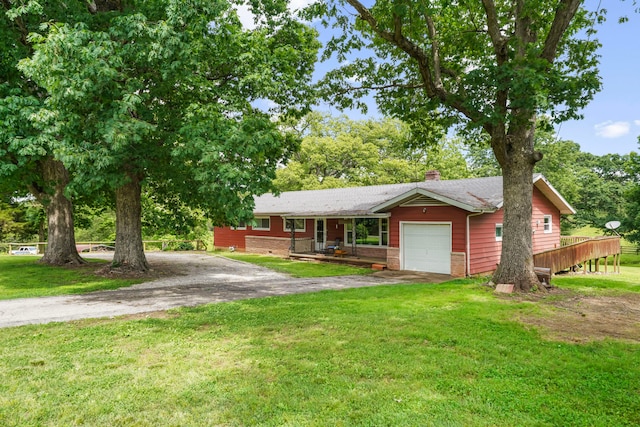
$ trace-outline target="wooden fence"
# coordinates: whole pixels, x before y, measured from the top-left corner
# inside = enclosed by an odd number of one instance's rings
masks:
[[[621,253],[623,254],[640,255],[640,247],[636,246],[621,246]]]
[[[144,251],[165,250],[196,250],[198,251],[207,250],[207,244],[202,240],[145,240],[143,243]],[[77,242],[76,245],[78,252],[100,252],[114,249],[115,242],[111,241],[92,241],[88,242]],[[47,242],[23,243],[10,242],[2,245],[1,249],[6,251],[10,254],[12,250],[16,249],[22,246],[34,246],[38,248],[38,253],[43,254],[46,248]]]

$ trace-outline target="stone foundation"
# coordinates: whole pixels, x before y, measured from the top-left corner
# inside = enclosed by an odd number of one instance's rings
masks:
[[[462,252],[463,253],[457,252],[452,252],[451,255],[451,276],[456,277],[466,277],[466,254]]]
[[[381,247],[368,247],[356,246],[356,253],[358,257],[371,258],[378,258],[383,259],[387,257],[387,248]],[[353,253],[352,246],[341,246],[341,249],[346,250],[348,254],[352,255]]]
[[[400,262],[400,250],[399,248],[395,248],[389,247],[387,250],[387,268],[390,270],[400,270],[401,263]]]
[[[291,244],[291,239],[282,237],[254,236],[245,236],[245,251],[251,253],[273,255],[281,256],[285,257],[289,255],[289,251]],[[313,238],[295,238],[295,252],[311,252],[313,245]]]

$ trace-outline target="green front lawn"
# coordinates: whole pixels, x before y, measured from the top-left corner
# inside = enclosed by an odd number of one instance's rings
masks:
[[[240,252],[216,251],[215,253],[221,256],[262,266],[280,272],[292,275],[294,277],[323,277],[353,275],[364,275],[373,273],[370,268],[357,267],[343,264],[335,264],[327,262],[314,262],[290,260],[274,256],[260,255]]]
[[[82,425],[165,426],[177,425],[296,426],[619,426],[640,424],[640,344],[609,340],[579,344],[546,339],[542,331],[523,320],[549,313],[540,303],[495,295],[487,288],[467,279],[438,285],[422,284],[387,286],[240,301],[172,311],[134,319],[110,319],[2,329],[0,335],[0,426]]]
[[[36,263],[40,258],[36,256],[0,256],[0,300],[5,299],[32,297],[78,294],[95,291],[115,289],[142,282],[143,280],[117,279],[101,277],[93,273],[103,261],[89,259],[89,265],[78,268],[54,267]]]

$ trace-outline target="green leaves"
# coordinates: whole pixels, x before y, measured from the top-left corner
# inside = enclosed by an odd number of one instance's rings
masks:
[[[587,34],[595,24],[594,17],[581,8],[574,17],[568,17],[567,30],[557,43],[557,54],[550,62],[543,55],[557,11],[558,1],[540,0],[492,2],[492,8],[485,8],[479,3],[442,1],[427,2],[382,0],[374,3],[364,12],[360,11],[357,1],[336,1],[327,2],[322,11],[327,25],[340,28],[342,32],[328,43],[325,57],[350,54],[349,63],[327,75],[321,86],[327,99],[337,98],[343,107],[352,108],[361,105],[358,100],[367,93],[356,87],[375,88],[380,109],[386,113],[406,120],[417,111],[440,111],[443,117],[457,117],[458,121],[473,126],[492,126],[498,123],[510,124],[523,110],[533,114],[548,113],[557,121],[575,118],[600,87],[597,71],[597,40]],[[416,107],[408,108],[401,101],[411,97]],[[353,58],[363,46],[367,47],[362,59]],[[350,19],[345,10],[355,11],[359,19]],[[358,84],[349,83],[345,78],[358,76]],[[419,101],[426,97],[438,102]],[[374,68],[369,65],[373,61],[379,66]],[[321,13],[316,7],[309,12]],[[454,124],[448,119],[446,125]]]
[[[352,121],[345,117],[334,118],[311,113],[303,120],[307,127],[299,151],[285,167],[277,171],[276,185],[282,191],[384,184],[424,180],[426,171],[431,168],[442,171],[443,178],[449,179],[466,177],[466,164],[460,150],[460,144],[455,141],[444,142],[441,147],[424,148],[424,144],[414,144],[408,126],[400,121],[389,119],[377,121]]]

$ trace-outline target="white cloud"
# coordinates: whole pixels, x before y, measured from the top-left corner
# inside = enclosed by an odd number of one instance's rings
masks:
[[[615,122],[611,121],[607,121],[595,125],[596,135],[605,138],[611,139],[620,137],[625,135],[630,132],[630,122],[619,121]]]
[[[634,123],[636,126],[640,126],[640,120],[634,120]]]
[[[248,4],[235,5],[235,7],[239,18],[244,28],[248,30],[256,29],[256,25],[254,21],[255,16],[251,11]],[[291,0],[289,3],[288,8],[290,12],[294,13],[303,8],[315,2],[317,0]]]
[[[250,10],[248,4],[236,5],[236,10],[241,23],[242,23],[243,27],[250,30],[255,28],[254,17],[253,13]]]

